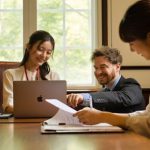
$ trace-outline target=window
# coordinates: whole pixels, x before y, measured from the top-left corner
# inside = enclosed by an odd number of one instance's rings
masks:
[[[91,87],[95,86],[95,79],[93,75],[92,64],[90,59],[92,51],[96,48],[96,10],[96,0],[31,0],[0,0],[0,10],[1,20],[0,26],[5,26],[5,30],[7,34],[3,34],[0,41],[0,51],[4,53],[4,56],[0,56],[1,60],[8,61],[19,61],[22,59],[23,51],[23,46],[28,40],[30,34],[37,29],[45,30],[49,32],[54,38],[56,42],[56,45],[54,54],[54,58],[49,61],[51,69],[57,71],[61,78],[67,80],[68,85],[75,87]],[[5,20],[4,16],[9,18],[6,19]]]
[[[23,15],[22,6],[23,8],[22,1],[20,0],[0,0],[0,61],[20,61],[20,57],[22,57],[23,51]]]

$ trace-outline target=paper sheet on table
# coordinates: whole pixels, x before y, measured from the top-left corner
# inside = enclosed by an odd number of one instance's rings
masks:
[[[120,127],[116,127],[106,123],[102,123],[95,125],[85,125],[80,123],[78,119],[78,118],[72,116],[72,114],[67,112],[60,109],[59,110],[55,116],[50,119],[46,120],[41,127],[41,133],[71,133],[94,132],[124,132]],[[60,123],[64,123],[64,125],[59,125]]]
[[[82,125],[79,121],[77,117],[72,117],[74,116],[70,113],[69,113],[66,111],[59,109],[57,113],[51,118],[43,122],[46,124],[51,125],[67,124],[65,125],[70,124]]]
[[[58,112],[51,118],[45,121],[46,124],[57,124],[57,125],[61,123],[67,124],[70,125],[85,125],[81,123],[80,123],[77,117],[73,117],[73,113],[77,112],[77,111],[67,105],[56,99],[46,99],[47,102],[59,108]],[[101,123],[101,126],[110,126],[110,125],[105,123]]]
[[[46,126],[41,126],[41,133],[88,133],[86,132],[91,133],[119,133],[117,132],[122,133],[124,132],[124,130],[118,127],[114,126],[88,126],[72,125],[44,125]]]
[[[47,102],[59,108],[58,112],[51,118],[45,121],[45,123],[50,124],[57,124],[57,125],[61,123],[68,124],[79,124],[77,125],[81,124],[78,119],[77,117],[73,117],[73,114],[77,111],[67,105],[56,99],[46,99]]]
[[[51,118],[45,121],[41,127],[41,133],[69,133],[86,132],[121,132],[123,131],[121,128],[112,126],[111,125],[106,123],[102,123],[95,125],[85,125],[79,122],[78,118],[77,117],[73,117],[73,113],[74,113],[77,111],[75,110],[63,103],[58,100],[54,99],[47,99],[46,101],[55,106],[59,108],[58,112]],[[60,124],[64,124],[65,125],[60,125]]]
[[[62,110],[66,111],[72,114],[76,113],[77,111],[67,105],[56,99],[46,99],[47,102],[57,107]]]
[[[111,132],[109,133],[116,132],[125,132],[119,127],[111,126],[111,125],[106,123],[102,123],[95,125],[84,125],[79,122],[78,118],[72,116],[72,114],[67,112],[60,109],[59,110],[54,117],[45,121],[44,122],[41,127],[41,133],[76,133],[95,132],[103,132],[101,133],[107,132]],[[66,123],[63,125],[58,125],[61,123]]]

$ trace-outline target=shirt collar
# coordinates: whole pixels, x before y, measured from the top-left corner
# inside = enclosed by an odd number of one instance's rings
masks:
[[[119,81],[121,77],[121,75],[119,75],[115,77],[109,84],[111,83],[111,87],[110,85],[106,85],[105,88],[110,88],[108,89],[113,90]]]

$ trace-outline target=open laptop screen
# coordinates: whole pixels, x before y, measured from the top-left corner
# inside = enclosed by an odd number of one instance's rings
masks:
[[[13,82],[14,102],[14,117],[19,118],[24,118],[51,117],[56,114],[56,113],[58,110],[57,108],[49,104],[44,100],[47,99],[57,99],[63,102],[64,103],[66,103],[66,81],[64,80],[53,80],[51,81],[43,80],[41,81],[15,81]]]

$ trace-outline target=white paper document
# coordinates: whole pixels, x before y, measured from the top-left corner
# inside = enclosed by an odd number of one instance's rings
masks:
[[[46,99],[47,102],[55,106],[56,107],[57,107],[62,110],[66,111],[72,114],[73,114],[77,111],[67,105],[56,99]]]
[[[43,122],[47,125],[57,125],[61,124],[70,125],[76,124],[77,125],[81,125],[81,124],[78,119],[77,117],[73,117],[73,115],[72,114],[67,112],[60,109],[59,109],[57,113],[51,118]]]
[[[54,99],[47,99],[46,101],[55,106],[59,108],[58,112],[51,118],[49,119],[44,121],[41,127],[41,133],[71,133],[88,132],[123,132],[123,130],[121,128],[112,126],[112,125],[106,123],[102,123],[95,125],[85,125],[79,122],[78,118],[77,117],[73,117],[73,113],[74,113],[77,111],[75,110],[63,103],[58,100]]]
[[[41,126],[41,133],[88,133],[86,132],[93,133],[117,133],[115,132],[119,133],[117,132],[123,133],[124,131],[124,130],[118,127],[114,126],[87,126],[71,125],[49,125],[51,126],[45,125],[47,126]]]
[[[77,111],[67,105],[56,99],[46,99],[47,102],[59,108],[58,112],[55,114],[56,115],[46,121],[47,124],[58,124],[56,125],[63,124],[81,124],[78,119],[77,117],[73,117],[73,114],[77,112]]]
[[[92,133],[98,132],[102,132],[100,133],[107,132],[123,132],[123,130],[121,128],[110,125],[111,124],[103,123],[95,125],[85,125],[79,122],[78,118],[72,116],[72,114],[67,112],[60,109],[56,114],[55,116],[43,122],[43,125],[41,127],[41,133],[81,133],[94,132]]]

